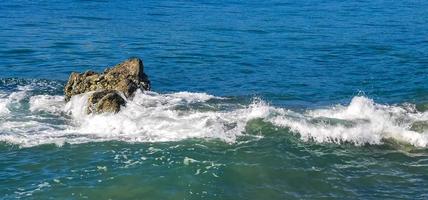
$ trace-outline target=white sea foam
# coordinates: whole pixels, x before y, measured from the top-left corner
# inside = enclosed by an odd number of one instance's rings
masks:
[[[29,110],[32,114],[29,119],[10,121],[0,124],[0,137],[0,141],[5,141],[23,146],[32,146],[49,143],[60,145],[64,143],[81,143],[95,141],[105,141],[116,140],[130,142],[146,142],[175,141],[190,138],[203,138],[218,139],[227,142],[234,142],[237,136],[242,135],[249,120],[256,118],[264,118],[270,113],[269,108],[263,101],[257,101],[245,108],[228,111],[215,111],[211,110],[201,111],[190,108],[193,103],[203,103],[217,97],[201,93],[194,93],[184,92],[169,94],[160,94],[152,92],[138,92],[119,113],[114,114],[110,113],[95,115],[86,115],[86,104],[89,93],[73,96],[67,104],[62,103],[62,97],[58,96],[40,95],[31,97],[29,101]],[[51,118],[46,118],[38,114],[41,110],[55,115]],[[56,124],[52,122],[59,119],[70,121],[64,124]],[[65,118],[60,113],[68,113],[72,119]]]
[[[351,102],[348,106],[343,106],[339,105],[331,108],[313,110],[303,114],[298,118],[293,118],[286,115],[279,115],[268,120],[278,126],[288,127],[293,131],[299,134],[303,140],[313,140],[317,142],[332,142],[336,143],[349,142],[359,145],[366,144],[382,144],[385,139],[392,139],[401,142],[407,143],[419,147],[427,147],[428,143],[428,133],[418,133],[409,129],[412,123],[419,120],[425,120],[426,113],[410,112],[402,107],[376,104],[374,101],[365,97],[358,96],[353,98]]]
[[[4,116],[11,113],[10,112],[11,107],[20,107],[21,104],[18,103],[23,100],[26,96],[27,98],[27,92],[31,90],[31,87],[29,86],[19,86],[18,89],[18,91],[10,93],[9,95],[2,93],[0,93],[0,116]]]
[[[10,111],[7,106],[8,104],[8,99],[6,98],[1,98],[0,96],[0,116],[5,115],[10,113]]]
[[[211,99],[223,99],[225,98],[217,97],[204,93],[199,93],[183,92],[179,92],[177,93],[176,93],[164,95],[164,97],[171,97],[189,102],[203,102],[207,101]]]
[[[89,94],[76,95],[65,105],[62,96],[36,95],[29,98],[29,115],[25,119],[19,118],[13,118],[5,120],[0,123],[0,140],[23,146],[31,146],[49,143],[60,145],[64,143],[79,143],[117,140],[129,142],[153,142],[176,141],[191,138],[217,139],[232,143],[236,141],[238,137],[244,134],[248,121],[259,118],[276,126],[288,128],[305,141],[342,143],[347,142],[358,145],[369,144],[382,144],[385,140],[390,139],[420,147],[428,147],[428,131],[417,132],[410,129],[412,124],[419,121],[428,121],[428,112],[419,112],[411,106],[386,105],[378,104],[366,97],[358,96],[353,98],[348,106],[338,105],[327,108],[310,110],[302,113],[271,106],[259,99],[255,99],[249,106],[236,106],[229,110],[218,110],[211,106],[210,99],[223,99],[203,93],[182,92],[169,94],[160,94],[153,92],[137,92],[133,99],[127,101],[127,106],[122,108],[120,112],[115,114],[107,113],[96,115],[86,115],[86,104]],[[0,96],[0,111],[5,115],[9,115],[11,111],[8,107],[26,99],[28,90],[24,89],[8,95]],[[50,115],[41,115],[47,111]]]
[[[109,113],[97,115],[85,115],[84,105],[86,97],[84,95],[73,97],[66,107],[67,111],[71,112],[75,120],[79,122],[79,125],[70,131],[83,134],[90,134],[95,137],[138,142],[145,141],[174,141],[189,138],[217,138],[229,142],[235,141],[236,137],[244,131],[246,123],[249,119],[264,117],[268,112],[260,108],[265,106],[251,105],[248,108],[225,112],[213,111],[199,111],[174,109],[176,105],[190,104],[194,102],[203,102],[215,97],[203,94],[187,93],[183,93],[167,95],[161,95],[153,92],[147,93],[138,92],[132,101],[129,101],[126,107],[116,114]]]
[[[30,106],[29,108],[31,112],[35,112],[42,111],[53,113],[60,113],[64,108],[65,103],[64,102],[64,97],[62,96],[39,95],[38,95],[36,96],[32,96],[29,101]]]

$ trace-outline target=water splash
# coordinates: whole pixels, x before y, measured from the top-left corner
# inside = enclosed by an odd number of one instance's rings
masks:
[[[413,109],[406,109],[405,107],[377,104],[371,99],[361,96],[355,96],[348,106],[339,105],[324,109],[309,110],[298,118],[293,118],[286,115],[281,115],[268,120],[274,124],[279,126],[288,127],[294,132],[298,133],[304,141],[312,140],[319,143],[328,142],[338,143],[347,142],[353,143],[357,145],[370,144],[381,144],[387,139],[392,139],[397,141],[411,144],[418,147],[426,147],[428,143],[428,136],[426,132],[419,133],[410,129],[412,124],[420,120],[427,120],[427,113],[420,113]]]
[[[43,94],[33,94],[31,86],[17,86],[14,92],[4,92],[0,94],[0,140],[25,147],[51,143],[59,145],[66,143],[75,144],[79,143],[108,141],[115,140],[129,142],[154,142],[177,141],[191,138],[216,139],[231,143],[236,142],[240,136],[247,135],[255,118],[269,123],[275,127],[283,127],[289,129],[304,141],[313,141],[319,143],[351,143],[357,145],[370,144],[374,145],[383,144],[387,139],[424,148],[428,145],[428,113],[417,110],[415,105],[410,104],[396,105],[386,105],[375,103],[372,99],[362,96],[355,96],[348,105],[337,105],[326,108],[309,110],[299,112],[272,106],[259,98],[254,99],[251,104],[221,107],[214,104],[240,104],[224,98],[202,93],[181,92],[168,94],[161,94],[153,92],[137,92],[134,98],[128,101],[126,106],[117,114],[107,113],[95,115],[86,114],[86,102],[89,94],[76,95],[67,104],[63,100],[63,96]],[[283,134],[290,134],[286,130]]]

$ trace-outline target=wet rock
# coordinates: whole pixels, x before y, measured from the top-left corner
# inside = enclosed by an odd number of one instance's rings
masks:
[[[101,90],[103,91],[98,91],[91,94],[88,99],[88,103],[87,112],[88,114],[92,113],[96,113],[96,114],[100,113],[109,112],[116,113],[120,111],[121,106],[125,106],[126,102],[125,100],[117,91],[113,90]]]
[[[84,73],[77,73],[73,72],[70,77],[64,89],[65,96],[65,100],[68,101],[70,100],[71,96],[92,91],[103,90],[116,90],[123,93],[126,97],[130,97],[137,89],[148,90],[150,89],[150,82],[147,76],[144,72],[144,67],[142,61],[138,58],[131,58],[111,68],[107,68],[103,73],[97,73],[92,71],[88,71]]]
[[[139,58],[131,58],[113,67],[105,69],[103,73],[98,73],[91,71],[87,71],[83,73],[79,73],[73,72],[70,76],[68,81],[64,89],[65,96],[65,100],[69,101],[72,96],[88,92],[96,91],[90,97],[88,101],[88,113],[113,112],[118,112],[121,106],[125,105],[126,101],[121,95],[122,93],[125,98],[131,98],[138,89],[145,90],[150,90],[150,82],[147,75],[144,72],[144,66],[142,62]]]

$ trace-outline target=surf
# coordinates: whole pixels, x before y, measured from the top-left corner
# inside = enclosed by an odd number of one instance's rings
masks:
[[[382,145],[390,140],[420,148],[426,148],[428,144],[428,129],[425,122],[428,122],[428,112],[417,109],[417,105],[406,103],[394,105],[380,104],[366,96],[354,96],[347,105],[339,104],[321,108],[309,109],[299,111],[271,105],[266,101],[258,97],[253,98],[249,104],[233,101],[228,97],[220,97],[204,93],[186,92],[187,91],[173,93],[137,92],[135,96],[127,102],[127,106],[117,113],[87,114],[85,106],[89,93],[73,96],[69,102],[65,103],[64,96],[55,94],[55,92],[46,92],[46,88],[57,87],[57,83],[49,84],[41,84],[36,81],[31,83],[8,85],[9,90],[0,89],[0,141],[24,147],[28,147],[46,144],[55,144],[60,146],[66,143],[77,144],[90,142],[121,141],[132,143],[143,142],[160,142],[177,141],[195,138],[210,140],[218,140],[228,143],[234,143],[244,136],[261,137],[270,133],[261,131],[254,133],[262,126],[268,126],[272,129],[283,129],[278,134],[293,134],[304,142],[327,143],[334,143],[338,144],[349,143],[357,146],[370,145]]]

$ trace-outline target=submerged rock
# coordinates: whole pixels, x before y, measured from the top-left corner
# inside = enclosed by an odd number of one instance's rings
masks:
[[[120,106],[124,106],[126,102],[124,98],[131,98],[137,89],[146,90],[150,90],[150,82],[147,75],[144,72],[144,66],[142,62],[139,58],[131,58],[111,68],[107,68],[103,73],[97,73],[92,71],[88,71],[84,73],[79,73],[73,72],[70,76],[68,81],[64,89],[65,96],[65,100],[69,101],[72,96],[83,93],[95,91],[88,99],[88,106],[87,113],[117,112],[120,110]]]

